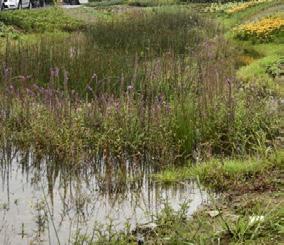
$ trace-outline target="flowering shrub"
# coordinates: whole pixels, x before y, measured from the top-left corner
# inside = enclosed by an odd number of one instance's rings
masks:
[[[261,3],[268,2],[272,1],[270,0],[250,0],[252,1],[244,2],[231,2],[224,4],[217,3],[213,3],[204,11],[209,12],[223,12],[229,14],[237,13],[250,7],[252,7]]]
[[[284,21],[283,17],[267,17],[263,19],[261,19],[261,20],[241,25],[234,30],[238,39],[245,40],[250,40],[248,39],[259,41],[261,42],[270,41],[275,34],[279,33],[284,26]]]
[[[230,3],[232,2],[224,4],[218,3],[212,3],[210,6],[206,7],[204,11],[207,12],[212,12],[210,13],[219,12],[224,12],[226,8],[227,9],[230,6],[234,4],[235,3]]]
[[[239,12],[248,8],[256,5],[260,3],[267,2],[269,1],[265,0],[255,0],[257,1],[252,1],[240,3],[238,3],[232,6],[225,10],[226,13],[231,14]]]

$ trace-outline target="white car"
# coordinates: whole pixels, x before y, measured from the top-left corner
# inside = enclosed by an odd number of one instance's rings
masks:
[[[31,0],[0,0],[1,8],[1,10],[6,9],[17,9],[28,8],[32,8],[32,4]]]

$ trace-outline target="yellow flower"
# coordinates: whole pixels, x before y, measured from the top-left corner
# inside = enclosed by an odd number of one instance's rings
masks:
[[[270,0],[252,0],[247,2],[241,3],[228,3],[227,5],[227,9],[225,6],[225,12],[229,14],[231,14],[239,12],[253,6],[257,5],[261,3],[268,2],[272,1]],[[225,5],[226,7],[226,4]]]
[[[241,25],[238,27],[234,29],[236,36],[242,39],[249,39],[252,37],[256,36],[262,39],[270,39],[272,35],[279,32],[284,26],[284,19],[281,17],[267,17],[265,18],[254,22]]]

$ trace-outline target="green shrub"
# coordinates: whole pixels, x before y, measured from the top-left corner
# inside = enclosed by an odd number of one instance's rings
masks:
[[[42,32],[65,31],[69,31],[67,32],[78,30],[82,28],[82,24],[68,16],[65,15],[63,10],[59,8],[54,7],[46,9],[37,9],[34,11],[25,10],[21,11],[9,11],[1,13],[0,17],[0,21],[2,21],[6,24],[16,26],[27,32]]]

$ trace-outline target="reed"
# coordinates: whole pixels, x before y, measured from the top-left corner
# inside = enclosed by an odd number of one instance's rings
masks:
[[[24,148],[32,148],[43,155],[54,154],[64,159],[78,159],[88,154],[101,155],[106,159],[115,157],[123,159],[130,155],[150,155],[162,164],[177,163],[186,158],[196,158],[218,154],[242,154],[254,151],[257,144],[270,144],[277,132],[273,127],[277,122],[277,114],[271,114],[265,107],[265,96],[254,97],[259,93],[257,89],[246,92],[239,92],[234,76],[235,70],[234,51],[231,44],[220,35],[217,25],[188,11],[170,8],[165,10],[138,12],[120,16],[112,21],[101,20],[84,32],[67,35],[44,35],[37,42],[7,41],[6,52],[0,54],[2,68],[1,83],[3,88],[1,98],[1,136]]]

